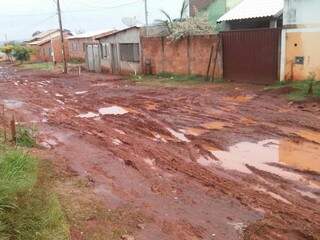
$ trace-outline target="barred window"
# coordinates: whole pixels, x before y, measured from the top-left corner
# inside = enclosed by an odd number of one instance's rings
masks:
[[[137,43],[130,43],[122,44],[124,43],[120,44],[119,43],[120,49],[120,57],[121,61],[134,62],[140,62],[140,53],[139,44]]]

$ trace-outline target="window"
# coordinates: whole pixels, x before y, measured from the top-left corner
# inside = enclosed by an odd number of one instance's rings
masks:
[[[52,51],[50,47],[48,49],[48,56],[52,56]]]
[[[100,43],[101,51],[101,58],[106,59],[108,56],[108,44],[104,43],[102,43],[101,45]]]
[[[140,62],[140,55],[139,44],[137,43],[131,43],[127,44],[128,43],[124,44],[119,44],[120,48],[120,57],[121,61],[134,62]]]

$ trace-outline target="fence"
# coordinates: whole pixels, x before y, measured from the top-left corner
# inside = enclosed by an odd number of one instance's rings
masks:
[[[156,73],[166,72],[175,74],[196,75],[206,76],[209,72],[209,76],[214,75],[215,78],[222,78],[223,73],[222,58],[222,49],[218,35],[203,35],[199,36],[191,36],[177,41],[173,41],[165,37],[141,37],[142,51],[142,65],[144,73],[148,73],[150,68],[152,74],[158,74]]]

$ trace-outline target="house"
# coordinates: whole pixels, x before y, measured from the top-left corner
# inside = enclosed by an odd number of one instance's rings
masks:
[[[114,32],[114,30],[108,30],[102,30],[98,31],[79,34],[72,36],[68,37],[68,43],[69,55],[70,59],[75,59],[83,61],[85,60],[86,52],[86,46],[87,44],[98,43],[96,39],[98,36]]]
[[[283,18],[283,23],[281,55],[281,80],[303,80],[313,78],[320,80],[320,49],[319,45],[320,35],[320,0],[285,0]]]
[[[284,0],[244,0],[219,18],[217,22],[221,24],[222,30],[220,34],[223,48],[223,67],[224,79],[239,82],[247,82],[259,84],[271,84],[279,81],[280,76],[281,36],[281,32],[283,21]]]
[[[189,0],[189,14],[190,16],[194,16],[199,12],[205,12],[208,14],[209,20],[215,26],[218,19],[218,18],[242,1],[243,0]]]
[[[61,38],[59,29],[50,30],[43,32],[39,33],[31,38],[29,41],[25,42],[28,46],[34,49],[34,51],[31,57],[31,61],[38,62],[63,62],[63,56]],[[64,50],[68,59],[69,58],[68,49],[67,37],[72,36],[71,32],[68,30],[64,30],[64,36],[66,41],[65,43]]]
[[[140,55],[141,57],[140,32],[140,28],[135,26],[116,31],[112,33],[103,34],[96,38],[100,44],[88,45],[87,48],[87,55],[86,60],[89,70],[108,72],[116,74],[121,74],[136,73],[141,72]],[[100,56],[100,59],[97,57]]]
[[[226,31],[230,30],[245,29],[270,28],[276,28],[282,26],[282,17],[283,9],[284,5],[283,0],[244,0],[237,5],[218,19],[217,22],[220,23],[224,23],[224,30]]]

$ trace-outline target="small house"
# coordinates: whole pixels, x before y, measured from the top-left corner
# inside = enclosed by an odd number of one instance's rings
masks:
[[[222,16],[217,21],[220,25],[222,30],[220,33],[223,49],[223,67],[224,79],[239,82],[248,82],[258,84],[271,84],[279,81],[280,74],[281,38],[281,34],[283,18],[284,0],[244,0]]]
[[[88,45],[86,53],[87,55],[86,60],[89,70],[108,72],[115,74],[125,74],[136,73],[141,72],[140,53],[141,49],[140,40],[140,28],[135,26],[116,31],[112,33],[103,34],[96,38],[100,44]],[[97,59],[99,55],[100,59]]]
[[[85,60],[86,52],[86,46],[87,44],[91,44],[98,43],[96,39],[98,36],[114,32],[114,30],[103,30],[99,31],[91,32],[79,34],[72,36],[68,37],[68,46],[70,59],[75,59],[83,61]]]
[[[39,33],[32,37],[29,41],[25,42],[27,46],[31,47],[34,51],[31,57],[31,61],[38,62],[63,62],[63,56],[61,38],[59,29],[50,30],[43,32]],[[66,54],[67,59],[69,58],[68,49],[67,37],[72,35],[69,30],[64,30],[63,34],[65,38],[64,50]]]

